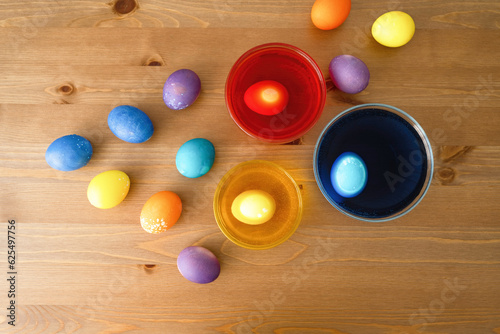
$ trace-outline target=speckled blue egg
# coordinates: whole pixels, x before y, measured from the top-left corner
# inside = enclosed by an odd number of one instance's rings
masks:
[[[202,176],[210,170],[214,162],[215,156],[215,149],[213,145],[209,140],[201,138],[195,138],[184,143],[179,149],[176,156],[176,166],[179,172],[183,175],[190,178],[197,178]]]
[[[62,171],[71,171],[76,170],[86,165],[90,160],[93,154],[93,150],[90,142],[85,138],[75,134],[74,134],[61,137],[52,142],[47,149],[45,155],[46,162],[54,169]]]
[[[203,247],[197,246],[192,246],[186,248],[181,251],[177,259],[177,263],[178,269],[182,275],[184,277],[190,281],[195,283],[204,284],[212,282],[220,275],[220,264],[216,256],[209,250]]]
[[[180,69],[171,74],[166,80],[163,91],[163,99],[165,103],[170,109],[177,110],[185,109],[186,108],[193,104],[198,97],[201,90],[201,82],[198,76],[194,71],[187,69]]]
[[[151,121],[147,114],[146,114],[141,110],[135,107],[127,105],[122,105],[112,109],[108,116],[108,126],[115,136],[124,141],[131,143],[142,143],[148,140],[152,137],[154,129]]]

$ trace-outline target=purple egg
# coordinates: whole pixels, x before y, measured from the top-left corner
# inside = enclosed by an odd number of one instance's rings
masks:
[[[202,284],[209,283],[215,280],[219,276],[220,270],[220,264],[216,256],[212,252],[205,248],[198,246],[190,246],[181,251],[177,259],[177,265],[180,272],[185,278],[192,282]]]
[[[329,74],[335,86],[340,90],[346,93],[353,94],[361,92],[368,86],[370,75],[368,68],[364,62],[354,56],[348,55],[341,55],[334,58],[329,65]]]
[[[187,69],[180,69],[171,74],[166,81],[163,90],[163,99],[165,103],[170,109],[179,110],[186,108],[193,104],[199,95],[201,88],[201,83],[197,74],[191,70]]]

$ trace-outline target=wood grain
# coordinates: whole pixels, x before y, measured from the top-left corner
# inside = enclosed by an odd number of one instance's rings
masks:
[[[313,27],[309,15],[313,1],[159,0],[54,1],[5,0],[0,5],[0,241],[2,270],[7,271],[7,220],[16,219],[17,281],[16,293],[17,316],[15,328],[9,325],[6,311],[0,312],[0,333],[212,333],[343,334],[500,333],[500,110],[500,43],[500,3],[496,1],[353,1],[349,19],[338,29],[325,32]],[[430,191],[414,210],[398,220],[371,225],[350,218],[335,210],[323,197],[315,181],[312,166],[313,148],[322,130],[335,115],[353,105],[372,102],[387,103],[407,111],[422,125],[431,141],[435,165]],[[292,43],[312,56],[328,79],[328,64],[335,55],[346,53],[362,58],[372,72],[369,87],[358,95],[344,94],[330,87],[322,116],[310,132],[290,145],[268,145],[246,136],[229,118],[224,101],[224,82],[233,63],[247,49],[266,42]],[[212,210],[213,193],[221,177],[237,163],[256,158],[273,161],[284,167],[300,185],[304,201],[304,215],[300,227],[290,239],[278,247],[264,251],[251,251],[234,245],[217,229]],[[178,223],[165,234],[149,235],[139,225],[138,218],[145,199],[160,190],[175,190],[183,200],[184,211]],[[143,145],[125,145],[109,131],[106,120],[111,108],[128,103],[146,111],[155,125],[155,135]],[[95,152],[89,165],[77,171],[65,173],[51,169],[44,160],[45,149],[54,139],[75,132],[91,140]],[[124,202],[114,209],[100,210],[90,206],[85,195],[90,178],[107,169],[121,169],[130,176],[133,187]],[[221,260],[221,276],[208,286],[190,283],[180,275],[175,264],[178,252],[190,245],[206,246]],[[405,10],[415,19],[417,30],[410,44],[391,50],[375,43],[369,30],[375,18],[389,10]],[[191,68],[201,76],[202,92],[195,104],[185,111],[175,112],[166,109],[160,94],[167,75],[179,68]],[[197,136],[213,141],[217,153],[213,169],[201,179],[186,180],[175,169],[175,154],[182,143]],[[0,288],[0,308],[6,310],[8,287],[4,278]]]

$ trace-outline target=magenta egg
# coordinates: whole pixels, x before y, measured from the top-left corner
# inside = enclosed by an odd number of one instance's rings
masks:
[[[329,73],[333,83],[340,90],[349,94],[355,94],[361,92],[368,86],[370,75],[368,68],[364,62],[354,56],[348,55],[341,55],[334,58],[329,65]]]
[[[179,270],[183,277],[194,283],[204,284],[212,282],[220,275],[220,264],[216,256],[209,250],[203,247],[197,246],[190,246],[181,251],[177,259],[177,265]]]

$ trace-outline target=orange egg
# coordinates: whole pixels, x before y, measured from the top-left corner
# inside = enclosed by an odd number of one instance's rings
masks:
[[[142,209],[140,219],[141,225],[145,231],[156,234],[163,232],[172,227],[176,223],[180,216],[182,211],[182,202],[178,195],[170,191],[162,191],[153,195],[147,200]]]
[[[314,25],[318,28],[324,30],[330,30],[336,28],[342,24],[346,19],[350,13],[351,5],[351,0],[317,0],[312,7],[311,14],[311,18]]]

